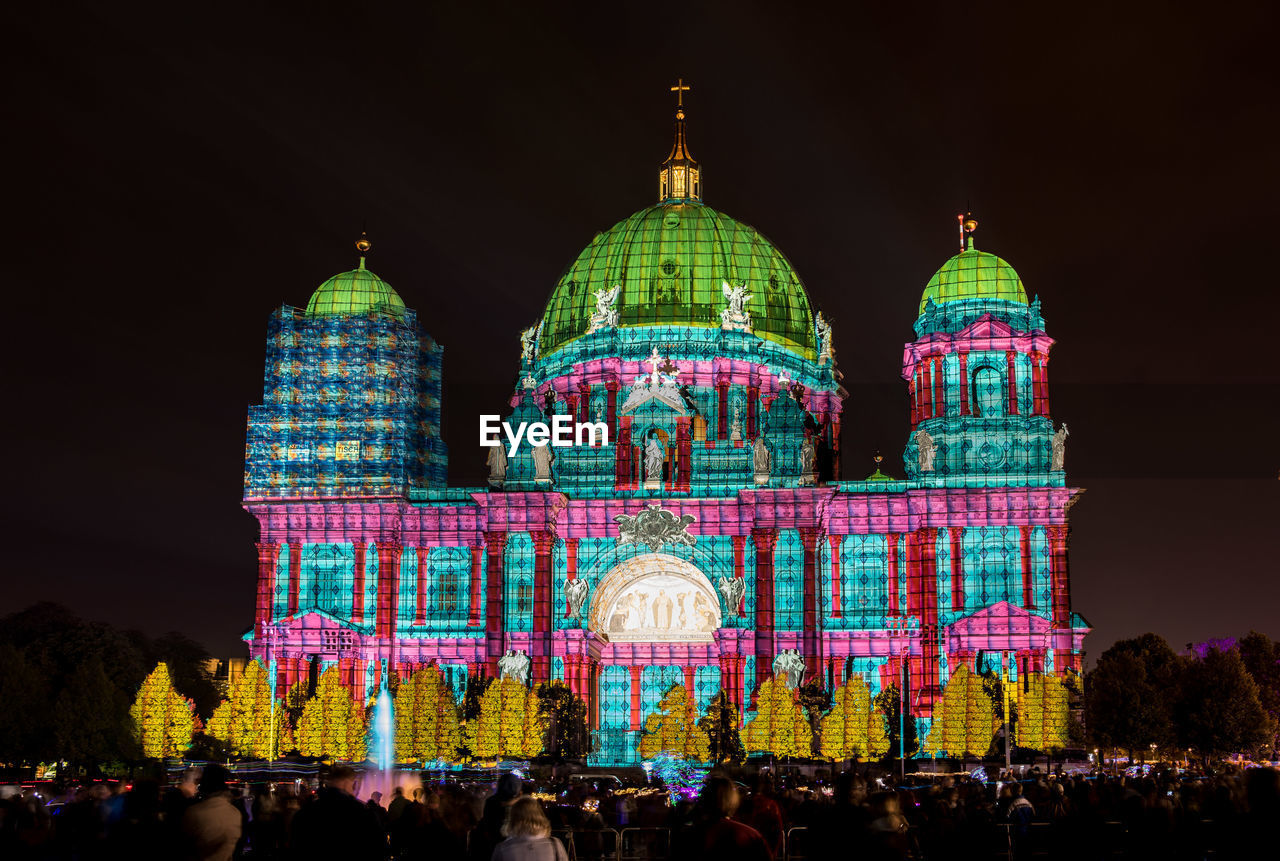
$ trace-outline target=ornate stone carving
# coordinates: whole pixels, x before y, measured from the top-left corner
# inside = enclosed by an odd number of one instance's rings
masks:
[[[805,485],[812,485],[815,481],[816,451],[816,445],[812,436],[806,436],[800,448],[801,467],[800,484]]]
[[[550,444],[532,447],[532,453],[535,469],[535,481],[542,483],[549,483],[552,479],[552,461],[553,457]]]
[[[918,448],[918,466],[920,472],[934,472],[934,460],[938,446],[931,435],[923,429],[915,432],[913,438]]]
[[[1052,438],[1052,451],[1051,470],[1063,470],[1065,459],[1065,446],[1066,440],[1069,435],[1067,426],[1064,422]]]
[[[614,306],[622,288],[621,284],[608,288],[601,288],[594,291],[596,302],[596,308],[590,318],[586,334],[590,334],[603,329],[616,327],[619,319],[618,312]]]
[[[568,618],[580,620],[583,612],[588,594],[588,586],[585,580],[579,578],[566,582],[565,593],[568,605]]]
[[[732,614],[742,616],[739,610],[745,596],[746,586],[744,579],[736,577],[722,577],[717,582],[717,588],[725,600],[727,611]]]
[[[524,365],[532,364],[537,355],[537,345],[540,337],[543,323],[539,322],[537,326],[530,327],[522,331],[521,336],[521,360]]]
[[[686,414],[687,407],[680,393],[677,378],[680,371],[670,359],[661,357],[655,344],[649,359],[645,361],[651,368],[651,373],[637,376],[630,389],[621,409],[622,413],[629,413],[637,407],[651,400],[657,400],[681,415]]]
[[[513,679],[522,685],[528,685],[531,661],[523,650],[518,651],[509,649],[498,662],[499,678],[504,679]]]
[[[752,297],[747,291],[746,285],[731,286],[728,282],[722,282],[722,291],[728,305],[721,313],[723,330],[751,332],[751,323],[750,316],[745,307]]]
[[[773,672],[775,679],[781,678],[789,690],[794,690],[801,684],[805,670],[805,663],[803,657],[798,649],[785,649],[776,656],[773,665]]]
[[[730,441],[737,442],[742,441],[743,437],[742,433],[741,410],[739,406],[735,405],[734,410],[733,419],[730,428]]]
[[[646,441],[644,455],[644,467],[645,477],[648,482],[660,482],[662,477],[662,467],[665,456],[665,451],[662,445],[656,437],[652,436]]]
[[[688,526],[697,520],[693,515],[682,515],[677,518],[675,514],[656,505],[650,505],[635,516],[617,515],[614,519],[619,528],[619,544],[638,543],[647,545],[651,550],[656,551],[665,543],[683,544],[693,546],[696,542],[696,537],[688,533]]]

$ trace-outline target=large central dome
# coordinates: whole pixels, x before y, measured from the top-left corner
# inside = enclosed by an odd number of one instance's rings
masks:
[[[802,283],[784,254],[756,230],[695,200],[669,201],[643,209],[596,236],[563,275],[553,291],[543,315],[539,353],[545,357],[586,333],[596,304],[595,291],[621,287],[616,303],[619,327],[678,326],[720,328],[722,310],[727,306],[722,285],[746,285],[750,298],[746,305],[754,334],[788,348],[809,359],[815,359],[815,333],[810,302]]]

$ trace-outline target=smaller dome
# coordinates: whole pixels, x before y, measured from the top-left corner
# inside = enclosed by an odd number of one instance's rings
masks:
[[[363,257],[357,269],[335,275],[319,286],[310,299],[305,312],[310,316],[353,315],[365,314],[376,311],[402,317],[405,310],[404,302],[390,285],[365,268]]]
[[[922,295],[919,311],[923,315],[929,300],[938,303],[970,299],[994,299],[1028,304],[1028,297],[1020,278],[1011,265],[998,256],[974,249],[970,238],[968,248],[945,262],[929,281]]]

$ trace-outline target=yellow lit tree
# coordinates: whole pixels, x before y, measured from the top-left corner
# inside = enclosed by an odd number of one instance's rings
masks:
[[[666,752],[677,757],[698,762],[710,761],[710,741],[706,730],[698,725],[693,699],[685,685],[675,685],[667,692],[659,703],[656,711],[646,717],[639,747],[641,758],[650,759],[660,753]]]
[[[1017,743],[1022,747],[1048,753],[1066,748],[1068,740],[1068,724],[1069,690],[1064,680],[1051,674],[1031,673],[1026,678],[1025,685],[1019,685],[1019,698],[1017,708]]]
[[[961,665],[951,674],[940,701],[934,707],[931,727],[922,747],[925,753],[958,757],[968,755],[984,756],[1000,724],[992,699],[984,689],[982,676],[972,672],[966,665]]]
[[[889,740],[885,730],[883,715],[873,710],[870,690],[860,675],[854,675],[840,688],[834,692],[832,710],[822,718],[820,726],[820,749],[823,756],[835,760],[857,759],[862,760],[878,759],[888,752]]]
[[[395,742],[397,762],[430,762],[438,760],[456,761],[462,741],[457,705],[450,688],[438,667],[430,666],[420,670],[401,683],[395,698]]]
[[[539,713],[539,704],[536,694],[513,679],[500,679],[489,685],[481,699],[479,717],[467,722],[464,734],[466,745],[476,759],[493,759],[501,757],[516,759],[530,759],[540,754],[543,748],[545,725]]]
[[[317,683],[315,695],[306,702],[297,732],[297,750],[304,756],[330,758],[341,761],[363,761],[366,755],[366,732],[365,711],[353,698],[352,694],[341,684],[339,669],[332,665],[322,673]]]
[[[778,756],[801,757],[812,757],[812,742],[813,734],[804,710],[795,691],[788,689],[782,678],[770,678],[761,685],[757,695],[757,710],[755,718],[747,723],[743,731],[743,741],[748,752],[768,752]]]
[[[162,661],[142,683],[131,709],[131,715],[143,757],[155,759],[180,756],[190,747],[196,724],[193,703],[174,691],[167,665]]]
[[[234,755],[252,758],[264,759],[283,754],[293,749],[292,731],[284,703],[276,704],[274,711],[274,737],[272,731],[273,712],[268,672],[257,659],[247,664],[243,673],[230,685],[229,696],[215,710],[209,721],[206,734],[226,744]]]

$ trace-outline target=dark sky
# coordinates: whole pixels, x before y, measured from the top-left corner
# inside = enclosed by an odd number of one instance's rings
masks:
[[[670,148],[671,82],[689,80],[690,148],[706,169],[706,203],[758,228],[784,250],[831,321],[847,387],[845,477],[864,476],[877,447],[900,475],[908,408],[899,366],[924,283],[955,248],[954,214],[968,202],[980,222],[977,246],[1008,258],[1043,305],[1055,347],[1051,369],[1053,416],[1070,424],[1069,480],[1088,490],[1072,511],[1073,605],[1096,626],[1087,646],[1094,656],[1116,639],[1154,629],[1175,644],[1256,629],[1280,637],[1280,375],[1277,356],[1277,4],[1155,4],[841,4],[839,14],[784,12],[785,4],[414,4],[408,15],[356,2],[326,12],[313,5],[170,4],[144,12],[134,4],[29,4],[7,18],[6,209],[10,219],[5,302],[8,473],[0,614],[49,598],[91,617],[155,632],[178,628],[230,655],[253,613],[255,522],[239,508],[247,405],[260,402],[266,321],[281,301],[303,306],[320,281],[355,264],[352,242],[366,224],[375,245],[369,266],[393,284],[445,350],[445,429],[452,484],[481,483],[475,416],[496,410],[516,378],[519,330],[536,320],[555,281],[592,235],[655,200],[657,166]]]

